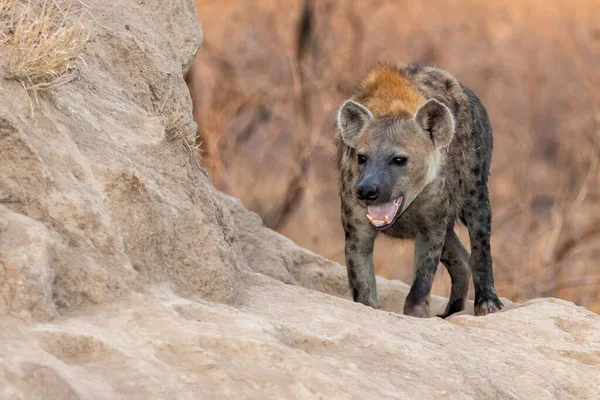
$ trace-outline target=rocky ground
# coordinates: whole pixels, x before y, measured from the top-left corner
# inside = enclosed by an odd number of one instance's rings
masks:
[[[344,268],[298,246],[263,226],[259,217],[213,187],[193,148],[192,106],[184,77],[203,39],[192,1],[112,1],[88,0],[81,18],[91,34],[74,80],[50,90],[26,91],[20,81],[8,79],[9,49],[0,46],[0,398],[15,399],[330,398],[435,398],[594,399],[600,392],[600,316],[566,301],[547,298],[508,306],[503,313],[478,318],[467,313],[446,320],[410,318],[399,314],[408,287],[399,281],[377,280],[382,311],[350,302]],[[441,311],[446,300],[435,296],[432,313]]]

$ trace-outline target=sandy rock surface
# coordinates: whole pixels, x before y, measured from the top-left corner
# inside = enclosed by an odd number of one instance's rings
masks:
[[[12,399],[335,398],[397,398],[432,399],[445,398],[594,399],[600,392],[600,316],[567,302],[548,299],[510,306],[502,313],[480,318],[462,314],[448,320],[411,318],[399,314],[408,286],[400,282],[378,279],[381,310],[374,310],[349,301],[345,268],[305,250],[267,228],[237,200],[214,190],[191,145],[194,132],[189,95],[183,77],[203,39],[192,1],[87,1],[84,20],[92,33],[77,80],[30,98],[19,83],[0,77],[0,398]],[[432,298],[432,313],[443,310],[445,299]]]

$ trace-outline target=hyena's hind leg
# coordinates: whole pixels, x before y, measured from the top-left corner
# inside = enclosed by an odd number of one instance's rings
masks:
[[[447,233],[444,248],[441,257],[441,261],[449,272],[452,283],[451,295],[445,311],[443,314],[438,315],[438,317],[445,318],[453,314],[464,310],[466,306],[468,296],[468,292],[471,275],[469,267],[469,254],[458,237],[453,228],[450,228]]]
[[[478,316],[486,315],[501,310],[504,306],[496,293],[493,274],[490,242],[491,230],[491,210],[486,186],[478,186],[479,195],[477,194],[470,199],[470,207],[466,207],[463,211],[464,218],[469,231],[471,246],[471,253],[469,263],[473,278],[475,291],[474,314]]]
[[[468,97],[471,110],[471,116],[473,125],[474,143],[477,157],[472,169],[471,182],[466,186],[469,188],[468,195],[459,213],[469,232],[471,248],[469,264],[473,277],[475,292],[475,298],[474,311],[475,315],[484,315],[498,311],[504,307],[497,295],[494,285],[490,240],[491,232],[492,215],[488,190],[488,181],[493,145],[492,128],[486,110],[472,91],[466,89],[465,93]]]

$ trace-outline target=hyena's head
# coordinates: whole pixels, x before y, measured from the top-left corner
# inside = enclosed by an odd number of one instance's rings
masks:
[[[351,160],[357,176],[355,193],[360,204],[367,207],[367,217],[373,226],[380,229],[390,226],[415,199],[424,188],[436,178],[443,161],[443,149],[448,146],[454,134],[454,119],[449,109],[438,101],[431,99],[422,105],[414,115],[374,118],[372,113],[364,106],[352,100],[346,101],[339,110],[338,121],[343,143],[355,149],[355,159]]]

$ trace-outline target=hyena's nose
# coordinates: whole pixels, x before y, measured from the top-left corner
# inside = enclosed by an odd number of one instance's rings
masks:
[[[364,184],[362,184],[358,186],[357,191],[357,196],[359,200],[368,200],[372,201],[377,199],[379,193],[379,189],[376,185],[368,183]]]

